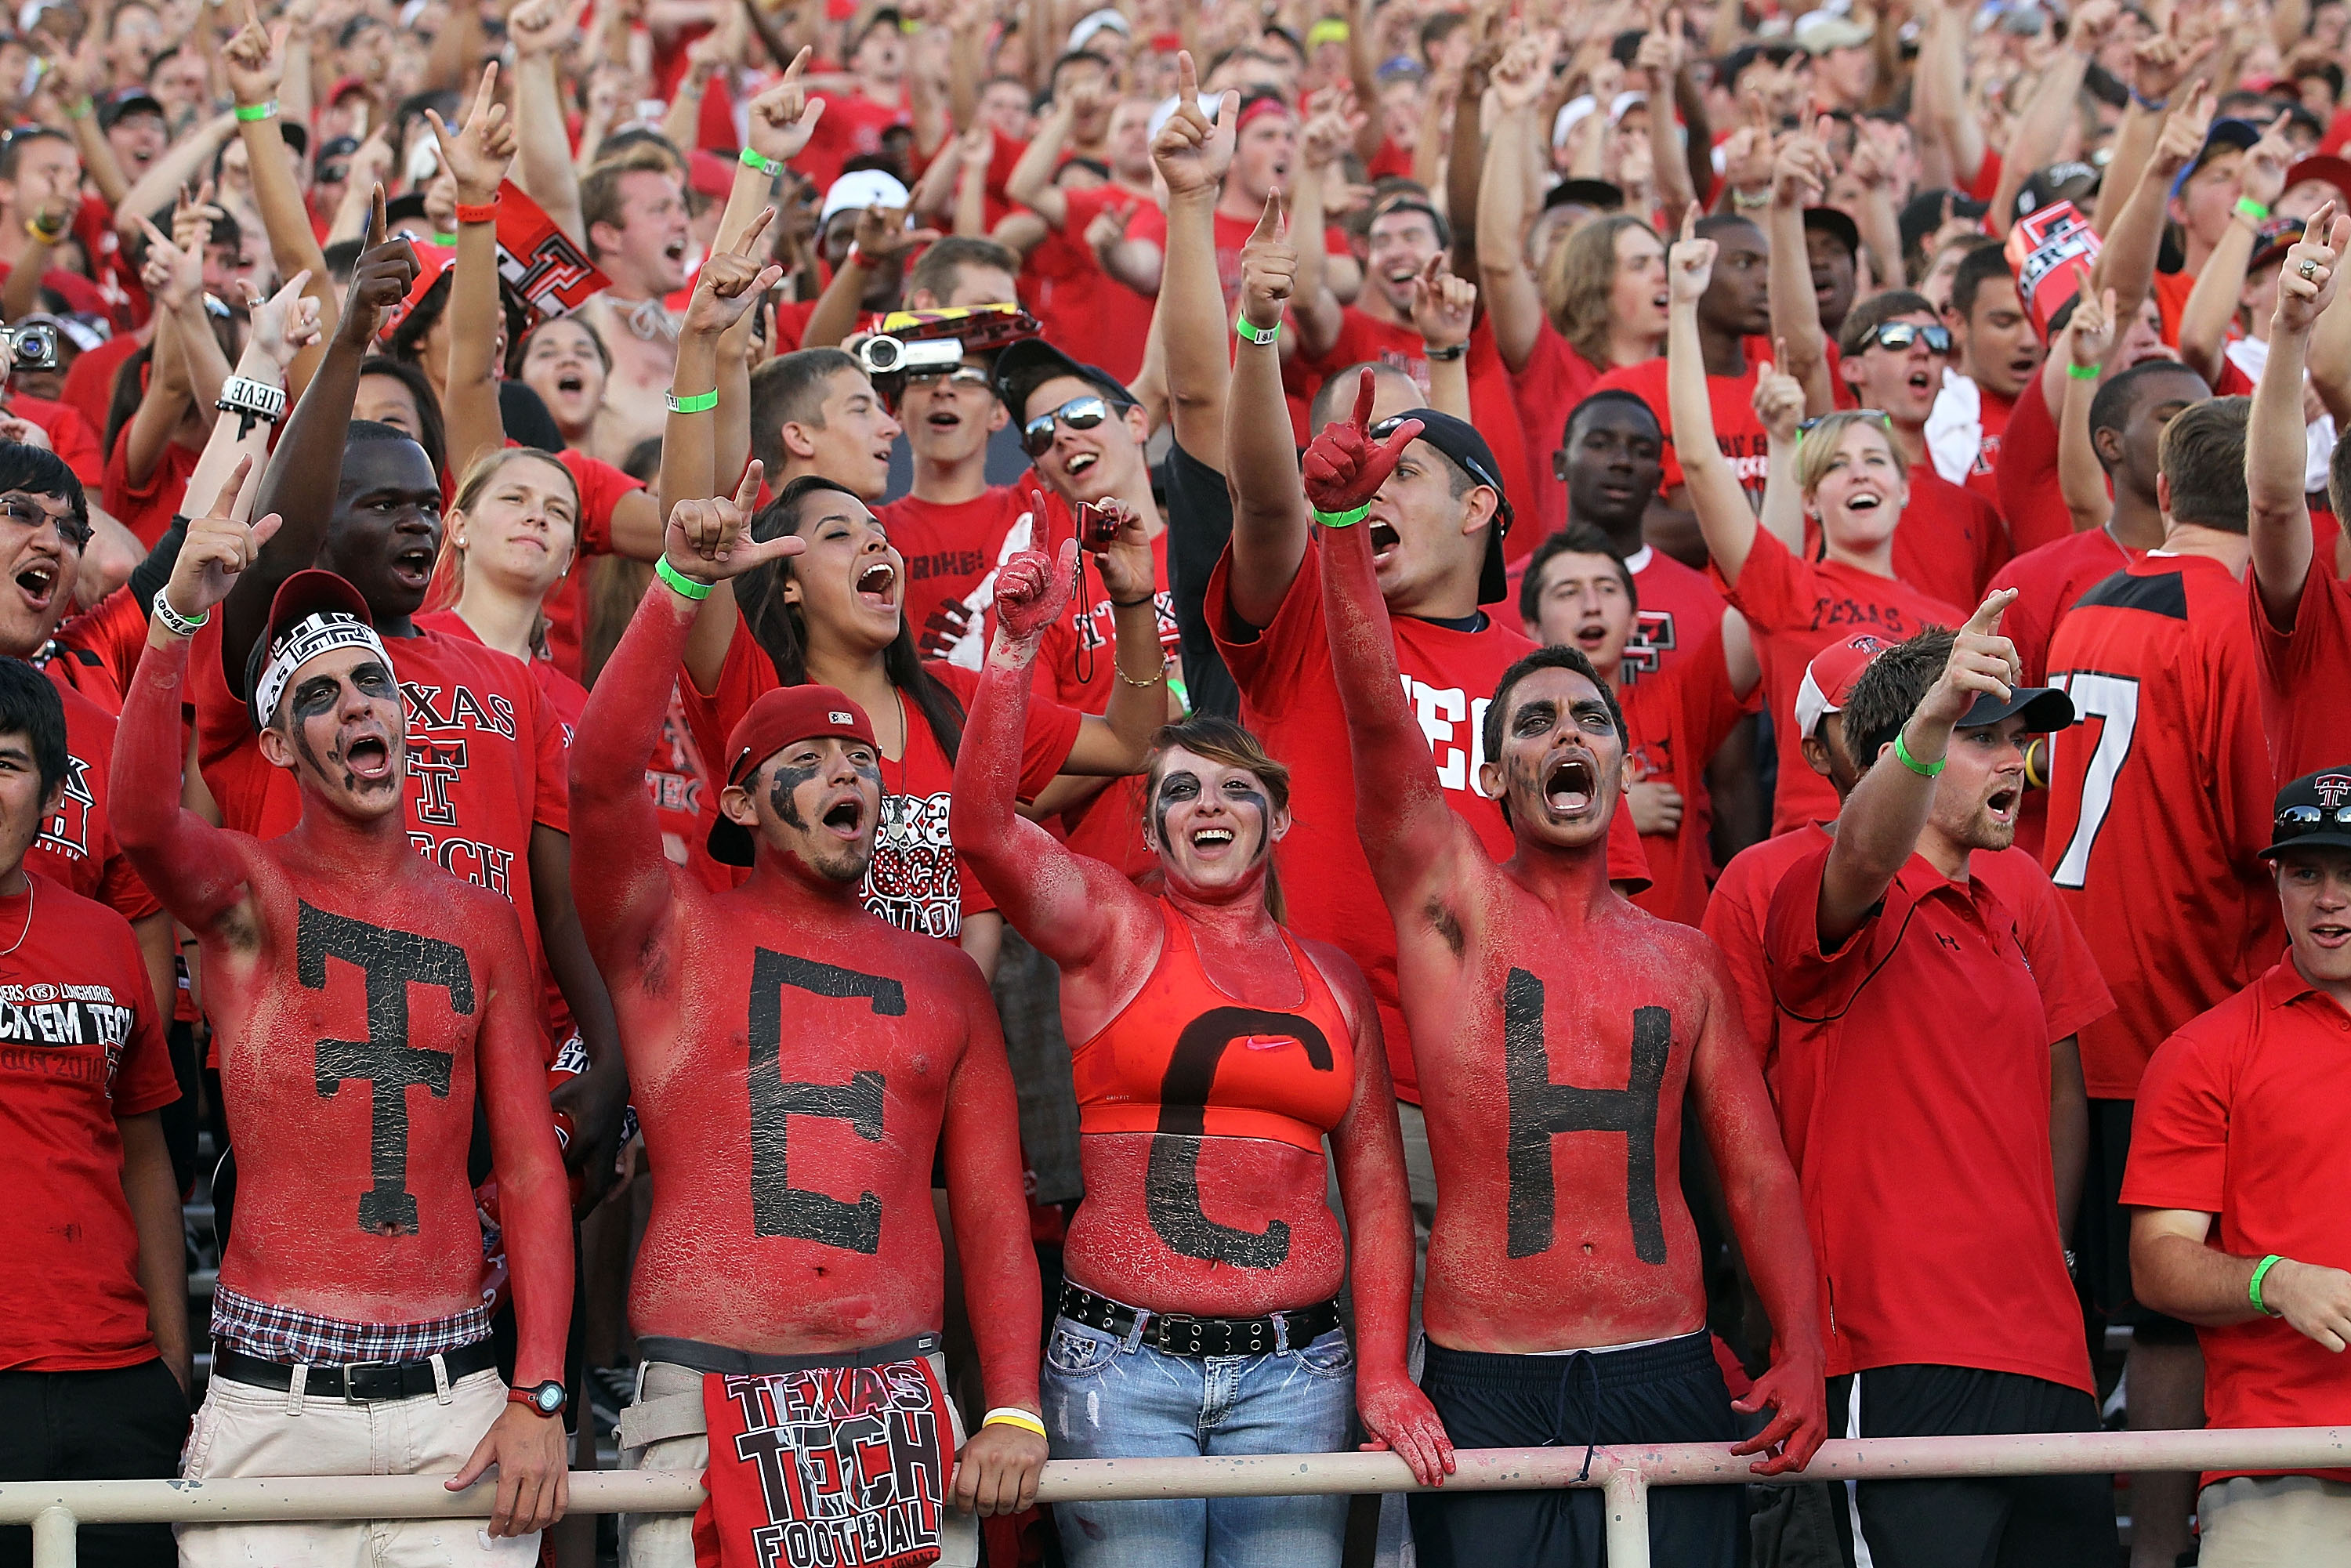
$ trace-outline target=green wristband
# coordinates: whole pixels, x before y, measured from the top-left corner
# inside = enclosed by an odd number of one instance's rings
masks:
[[[2257,224],[2266,222],[2271,214],[2271,208],[2249,197],[2240,197],[2235,205],[2235,211],[2252,219]]]
[[[2068,363],[2067,373],[2072,379],[2083,381],[2096,381],[2102,374],[2100,366],[2093,365],[2086,366],[2076,363]]]
[[[1909,753],[1901,732],[1897,731],[1893,747],[1894,754],[1901,764],[1917,775],[1929,779],[1935,778],[1944,771],[1949,758],[1939,758],[1930,764],[1921,763]]]
[[[2262,1294],[2263,1279],[2274,1266],[2283,1260],[2280,1255],[2264,1256],[2253,1270],[2248,1285],[2248,1295],[2250,1302],[2256,1311],[2273,1318],[2282,1316],[2281,1312],[2265,1305]]]
[[[741,165],[757,171],[772,178],[780,174],[785,169],[784,161],[759,153],[756,150],[747,147],[741,151],[738,160]]]
[[[257,122],[276,117],[279,111],[279,103],[273,99],[261,104],[236,106],[234,110],[235,119],[241,122]]]
[[[710,411],[716,407],[719,400],[718,392],[714,390],[703,393],[680,396],[673,392],[666,394],[667,406],[670,412],[677,413],[695,413]]]
[[[1261,346],[1276,342],[1282,325],[1279,320],[1270,329],[1259,329],[1242,314],[1236,317],[1234,327],[1237,335],[1249,341]]]
[[[1367,503],[1346,512],[1330,513],[1315,509],[1312,513],[1313,521],[1328,528],[1345,528],[1353,526],[1363,521],[1368,514],[1371,506]]]
[[[697,601],[708,599],[714,585],[696,582],[685,577],[672,567],[665,557],[656,559],[656,575],[681,595],[689,600]]]

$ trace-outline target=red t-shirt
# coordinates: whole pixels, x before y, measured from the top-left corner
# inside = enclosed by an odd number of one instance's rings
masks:
[[[108,317],[118,332],[127,332],[144,326],[152,313],[152,305],[137,271],[124,253],[113,209],[100,195],[88,195],[76,214],[72,230],[82,245],[97,281],[97,287],[109,304]]]
[[[147,609],[126,585],[109,593],[96,607],[74,617],[60,627],[53,642],[59,656],[45,664],[53,680],[81,693],[109,715],[118,715],[144,646],[148,630]]]
[[[2019,556],[2070,536],[2075,531],[2073,517],[2063,493],[2059,467],[2059,434],[2043,392],[2040,373],[2034,374],[2018,398],[2002,434],[1995,480],[1999,513],[2006,523],[2011,545]]]
[[[0,1223],[0,1291],[14,1306],[0,1334],[0,1370],[37,1372],[88,1371],[139,1365],[158,1354],[136,1269],[138,1237],[124,1190],[119,1119],[156,1110],[180,1098],[160,1019],[137,941],[120,916],[35,871],[24,895],[0,899],[0,924],[26,933],[16,949],[0,961],[0,1151],[6,1151],[9,1222]]]
[[[1146,212],[1164,228],[1164,221],[1150,195],[1109,184],[1062,192],[1067,209],[1063,226],[1050,231],[1026,258],[1020,280],[1024,296],[1043,328],[1043,335],[1077,360],[1098,366],[1123,383],[1133,380],[1140,370],[1155,301],[1106,274],[1084,237],[1088,227],[1105,209],[1129,204],[1135,209],[1127,228],[1131,238],[1147,237]]]
[[[580,492],[580,547],[574,567],[547,595],[540,607],[548,621],[546,638],[553,669],[576,685],[582,673],[582,642],[585,627],[585,558],[613,553],[612,521],[614,508],[626,495],[646,486],[617,467],[575,449],[567,448],[555,455],[572,476]],[[576,709],[567,716],[566,723],[577,717]]]
[[[2351,760],[2351,590],[2329,570],[2330,551],[2314,549],[2291,627],[2273,625],[2250,571],[2245,584],[2246,606],[2257,654],[2262,719],[2277,785]]]
[[[145,483],[134,485],[128,474],[128,446],[130,425],[124,424],[103,472],[101,505],[150,549],[169,528],[172,517],[181,514],[186,486],[198,464],[201,454],[168,438]]]
[[[1743,700],[1733,692],[1719,631],[1703,645],[1686,653],[1667,673],[1623,687],[1618,695],[1630,737],[1635,782],[1668,783],[1684,797],[1684,811],[1676,832],[1640,836],[1653,883],[1633,901],[1654,915],[1696,926],[1702,921],[1713,862],[1708,840],[1711,823],[1710,798],[1704,779],[1705,768],[1732,727],[1757,706],[1760,685]],[[1631,816],[1630,803],[1619,802],[1619,815]]]
[[[1214,235],[1218,277],[1228,314],[1238,299],[1241,277],[1241,252],[1259,223],[1259,216],[1237,217],[1219,210],[1214,214]],[[1324,246],[1327,255],[1343,256],[1352,255],[1347,235],[1335,225],[1325,225]],[[1164,212],[1156,237],[1164,236]],[[1131,228],[1132,235],[1145,232]]]
[[[1398,1001],[1395,936],[1355,830],[1355,789],[1349,734],[1329,655],[1318,549],[1310,546],[1272,625],[1256,630],[1235,619],[1229,607],[1230,548],[1222,554],[1207,587],[1206,612],[1213,637],[1240,692],[1242,718],[1270,755],[1292,767],[1292,829],[1276,852],[1291,929],[1343,948],[1364,971],[1378,1008],[1398,1098],[1417,1104],[1421,1097],[1410,1039]],[[1430,744],[1439,785],[1498,863],[1515,854],[1515,841],[1499,809],[1478,787],[1484,716],[1499,677],[1536,644],[1489,617],[1484,628],[1469,632],[1411,616],[1392,619],[1395,646],[1408,699]],[[1630,812],[1620,801],[1609,832],[1608,868],[1612,882],[1651,882]]]
[[[80,274],[52,267],[42,273],[40,287],[59,296],[70,314],[96,316],[112,320],[112,305],[99,287]],[[0,266],[0,283],[5,283],[14,267]]]
[[[1728,604],[1708,576],[1646,544],[1625,562],[1634,578],[1638,608],[1635,630],[1625,648],[1621,667],[1623,683],[1629,688],[1649,676],[1672,671],[1691,650],[1704,647],[1719,629]]]
[[[1763,936],[1773,894],[1787,871],[1829,839],[1824,823],[1808,823],[1741,850],[1721,871],[1708,896],[1700,926],[1724,955],[1748,1035],[1770,1084],[1777,1092],[1777,1007],[1773,1000]],[[1986,857],[1978,854],[1973,860],[1978,870]]]
[[[130,864],[111,832],[108,802],[116,719],[71,686],[54,678],[65,709],[68,765],[58,810],[44,821],[38,837],[26,852],[26,864],[82,896],[99,902],[131,922],[157,914],[162,907]]]
[[[2083,1035],[2082,1058],[2089,1094],[2129,1100],[2155,1048],[2181,1026],[2249,984],[2286,940],[2273,883],[2259,852],[2270,841],[2273,780],[2260,728],[2257,664],[2240,584],[2222,563],[2203,557],[2150,552],[2084,594],[2056,630],[2047,659],[2047,683],[2068,690],[2079,718],[2074,728],[2054,737],[2045,863],[2117,994],[2118,1011]]]
[[[40,427],[47,436],[53,452],[71,469],[88,490],[100,486],[105,476],[105,462],[97,431],[79,412],[68,404],[17,393],[7,398],[7,411]]]
[[[1978,382],[1980,428],[1980,441],[1973,465],[1964,482],[1967,487],[1978,494],[1997,511],[2001,501],[1997,476],[2005,434],[2017,401],[1995,392]]]
[[[904,754],[882,761],[883,802],[873,856],[863,883],[863,899],[867,909],[898,928],[950,941],[957,939],[964,917],[996,907],[976,874],[967,874],[948,837],[954,765],[914,700],[903,697],[905,728]],[[772,659],[739,619],[712,694],[701,693],[689,676],[676,685],[695,743],[715,783],[725,780],[726,741],[737,723],[759,696],[780,686]],[[1077,738],[1083,716],[1037,694],[1030,700],[1019,796],[1031,800],[1060,772]],[[928,660],[924,667],[948,687],[959,710],[967,713],[978,683],[976,671]]]
[[[1600,381],[1603,372],[1569,344],[1546,317],[1541,322],[1526,365],[1510,377],[1530,472],[1538,541],[1567,524],[1568,500],[1565,484],[1555,476],[1550,458],[1562,445],[1566,418]]]
[[[2163,341],[2174,348],[2178,346],[2179,328],[2186,304],[2192,292],[2196,276],[2185,270],[2175,272],[2156,272],[2151,279],[2150,291],[2158,304]]]
[[[2133,1207],[2206,1212],[2219,1218],[2209,1243],[2239,1258],[2275,1254],[2323,1268],[2351,1269],[2351,1232],[2342,1222],[2341,1195],[2351,1186],[2351,1094],[2346,1094],[2342,1062],[2351,1041],[2351,1015],[2303,978],[2290,954],[2243,990],[2183,1026],[2151,1058],[2136,1107],[2122,1202]],[[2280,1319],[2261,1319],[2197,1331],[2205,1358],[2205,1424],[2215,1428],[2340,1426],[2351,1422],[2351,1366]],[[2291,1471],[2351,1483],[2351,1468]],[[2282,1472],[2227,1470],[2205,1474],[2204,1484],[2233,1475]]]
[[[924,657],[977,670],[986,653],[984,626],[997,571],[1014,555],[1029,547],[1029,530],[1017,527],[1029,507],[1027,495],[1019,487],[998,485],[967,502],[946,504],[930,502],[910,495],[879,507],[875,514],[904,564],[906,580],[902,609]]]
[[[1896,576],[1931,596],[1953,604],[1980,604],[1985,584],[2009,558],[2008,538],[1996,510],[1971,489],[1949,484],[1922,463],[1908,471],[1909,500],[1897,524],[1892,546]],[[1823,554],[1822,532],[1817,518],[1808,514],[1805,522],[1807,552],[1817,561]]]
[[[859,90],[844,94],[827,94],[823,110],[804,150],[792,162],[796,172],[811,182],[820,198],[840,175],[844,163],[852,157],[880,152],[883,132],[894,126],[911,124],[911,115],[904,103],[893,105],[878,102]]]
[[[1773,351],[1769,339],[1750,338],[1744,340],[1746,369],[1740,377],[1707,377],[1717,444],[1748,494],[1750,506],[1760,511],[1769,470],[1768,434],[1751,406],[1761,362],[1771,359]],[[1661,357],[1635,365],[1619,367],[1604,373],[1588,391],[1618,390],[1632,392],[1649,406],[1664,434],[1663,466],[1659,487],[1663,496],[1686,483],[1675,440],[1667,394],[1667,361]],[[1558,412],[1562,426],[1567,410]]]
[[[1798,1174],[1819,1270],[1828,1375],[1896,1364],[1926,1363],[2018,1374],[2095,1391],[2060,1238],[2049,1134],[2052,1047],[2112,1008],[2095,962],[2043,877],[1998,888],[1981,875],[1956,883],[1913,853],[1870,918],[1835,952],[1822,951],[1816,912],[1831,845],[1823,841],[1782,876],[1765,923],[1765,950],[1780,1018],[1777,1097],[1783,1136]]]
[[[108,421],[118,371],[143,347],[134,336],[124,332],[79,355],[68,371],[61,390],[62,401],[80,413],[92,429],[102,433]]]
[[[1773,822],[1774,832],[1787,831],[1813,819],[1833,817],[1838,809],[1834,789],[1804,762],[1794,720],[1794,704],[1811,658],[1830,643],[1863,632],[1876,632],[1891,646],[1931,624],[1957,629],[1967,621],[1967,612],[1921,592],[1897,579],[1883,578],[1835,559],[1810,562],[1796,558],[1769,530],[1759,528],[1735,589],[1725,583],[1718,567],[1708,572],[1750,622],[1778,756]]]
[[[1541,537],[1525,510],[1536,491],[1512,382],[1499,352],[1489,320],[1481,314],[1471,330],[1466,361],[1472,423],[1487,439],[1499,469],[1499,476],[1517,521],[1505,538],[1505,557],[1513,560],[1531,553]],[[1342,307],[1342,327],[1328,351],[1311,362],[1302,354],[1285,364],[1284,372],[1294,394],[1310,402],[1330,374],[1363,361],[1383,362],[1409,374],[1426,399],[1430,384],[1430,366],[1420,333],[1410,326],[1384,322],[1353,306]]]

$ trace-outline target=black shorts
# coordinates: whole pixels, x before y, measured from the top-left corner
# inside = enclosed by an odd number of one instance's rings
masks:
[[[174,1479],[189,1428],[190,1408],[175,1377],[160,1358],[126,1368],[81,1372],[0,1372],[0,1481]],[[173,1568],[178,1557],[170,1524],[92,1524],[78,1529],[78,1562],[86,1568]],[[31,1561],[31,1530],[25,1526],[0,1527],[0,1568],[25,1568]]]
[[[1522,1355],[1459,1352],[1428,1342],[1422,1385],[1458,1448],[1735,1441],[1739,1434],[1730,1399],[1704,1331],[1657,1344],[1601,1354]],[[1604,1568],[1605,1506],[1600,1489],[1571,1490],[1414,1493],[1407,1498],[1418,1563],[1427,1568]],[[1739,1568],[1749,1555],[1743,1486],[1654,1488],[1647,1495],[1653,1561],[1678,1568]]]
[[[2134,1102],[2092,1098],[2089,1102],[2089,1136],[2081,1208],[2074,1228],[2077,1275],[2094,1308],[2114,1325],[2130,1327],[2138,1340],[2160,1343],[2195,1343],[2194,1326],[2138,1304],[2133,1295],[2129,1257],[2129,1212],[2120,1202],[2131,1136]]]
[[[2095,1474],[1858,1483],[1854,1501],[1876,1568],[2111,1568],[2120,1561],[2111,1476]],[[1912,1364],[1872,1369],[1829,1380],[1828,1399],[1832,1432],[1848,1436],[1854,1384],[1860,1382],[1858,1437],[1867,1437],[2094,1431],[2101,1428],[2096,1401],[2081,1389],[2019,1374]],[[1837,1509],[1840,1536],[1850,1555],[1851,1510]]]

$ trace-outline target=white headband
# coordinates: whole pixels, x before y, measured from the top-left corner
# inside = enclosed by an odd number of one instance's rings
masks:
[[[279,701],[298,668],[319,654],[346,647],[362,647],[372,651],[390,671],[392,663],[375,629],[346,612],[320,612],[305,618],[282,638],[271,653],[256,685],[254,701],[262,725],[272,722]]]

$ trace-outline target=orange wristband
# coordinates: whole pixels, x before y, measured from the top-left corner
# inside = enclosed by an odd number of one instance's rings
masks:
[[[472,224],[496,224],[498,213],[498,201],[494,197],[490,202],[476,204],[458,204],[455,208],[456,222],[461,225]]]

